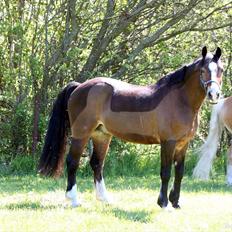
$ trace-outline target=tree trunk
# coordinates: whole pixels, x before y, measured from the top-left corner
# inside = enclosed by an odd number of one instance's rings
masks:
[[[32,140],[32,144],[31,151],[32,155],[34,155],[36,151],[38,142],[39,140],[39,121],[41,106],[41,98],[39,93],[37,92],[34,97],[34,101],[33,118],[33,125]]]

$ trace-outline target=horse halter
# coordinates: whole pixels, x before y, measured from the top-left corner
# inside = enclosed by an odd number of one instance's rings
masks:
[[[216,83],[218,86],[220,90],[221,88],[218,82],[214,80],[210,80],[206,81],[203,80],[203,76],[202,73],[203,73],[201,69],[200,78],[200,83],[202,88],[204,89],[205,93],[207,93],[207,89],[209,85],[209,84],[214,83]]]

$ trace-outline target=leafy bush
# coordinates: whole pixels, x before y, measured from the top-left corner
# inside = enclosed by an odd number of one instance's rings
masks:
[[[128,143],[123,142],[117,139],[113,139],[112,144],[108,153],[105,160],[104,175],[109,176],[138,176],[159,175],[160,171],[160,145],[144,145]],[[38,159],[39,155],[35,157],[27,155],[18,155],[9,162],[5,162],[3,156],[1,157],[0,174],[28,174],[37,172]],[[190,147],[187,152],[186,156],[185,167],[185,176],[191,176],[198,159],[195,148]],[[221,151],[222,155],[215,160],[212,171],[212,176],[225,173],[225,168],[226,164],[225,153],[227,151]],[[81,158],[80,167],[78,171],[78,175],[84,177],[88,176],[92,176],[93,173],[89,163],[90,156]],[[64,167],[64,175],[66,175],[66,164]],[[174,174],[174,169],[171,173]]]
[[[16,156],[11,162],[9,166],[9,169],[11,173],[18,174],[28,174],[35,173],[36,171],[37,166],[37,162],[38,160],[32,156],[26,155],[22,155],[20,156]]]

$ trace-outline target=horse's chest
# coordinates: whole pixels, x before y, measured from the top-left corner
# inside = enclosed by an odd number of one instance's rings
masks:
[[[194,136],[197,130],[198,124],[198,116],[196,115],[192,121],[192,122],[189,127],[189,128],[186,132],[186,140],[190,140],[193,139]]]
[[[186,142],[187,141],[191,140],[194,136],[196,132],[198,125],[198,117],[197,115],[193,115],[189,114],[190,115],[184,115],[186,116],[185,119],[181,120],[177,121],[175,126],[175,122],[173,122],[173,127],[175,128],[177,127],[176,133],[179,134],[178,138],[185,138]]]

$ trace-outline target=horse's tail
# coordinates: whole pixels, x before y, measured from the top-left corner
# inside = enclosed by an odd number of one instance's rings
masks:
[[[38,172],[46,176],[58,176],[62,173],[63,167],[65,150],[66,146],[68,130],[70,126],[68,114],[67,110],[67,106],[68,100],[71,94],[80,83],[72,81],[68,84],[59,94],[55,102],[54,103],[49,122],[44,145],[42,153],[40,159],[38,168]]]
[[[205,179],[205,180],[209,179],[209,176],[213,161],[216,155],[218,144],[218,142],[221,136],[224,127],[223,123],[220,118],[220,112],[224,102],[224,100],[220,100],[220,102],[214,106],[212,112],[211,116],[209,133],[204,144],[200,147],[200,155],[199,153],[200,158],[193,172],[193,177],[195,177],[201,179]]]

